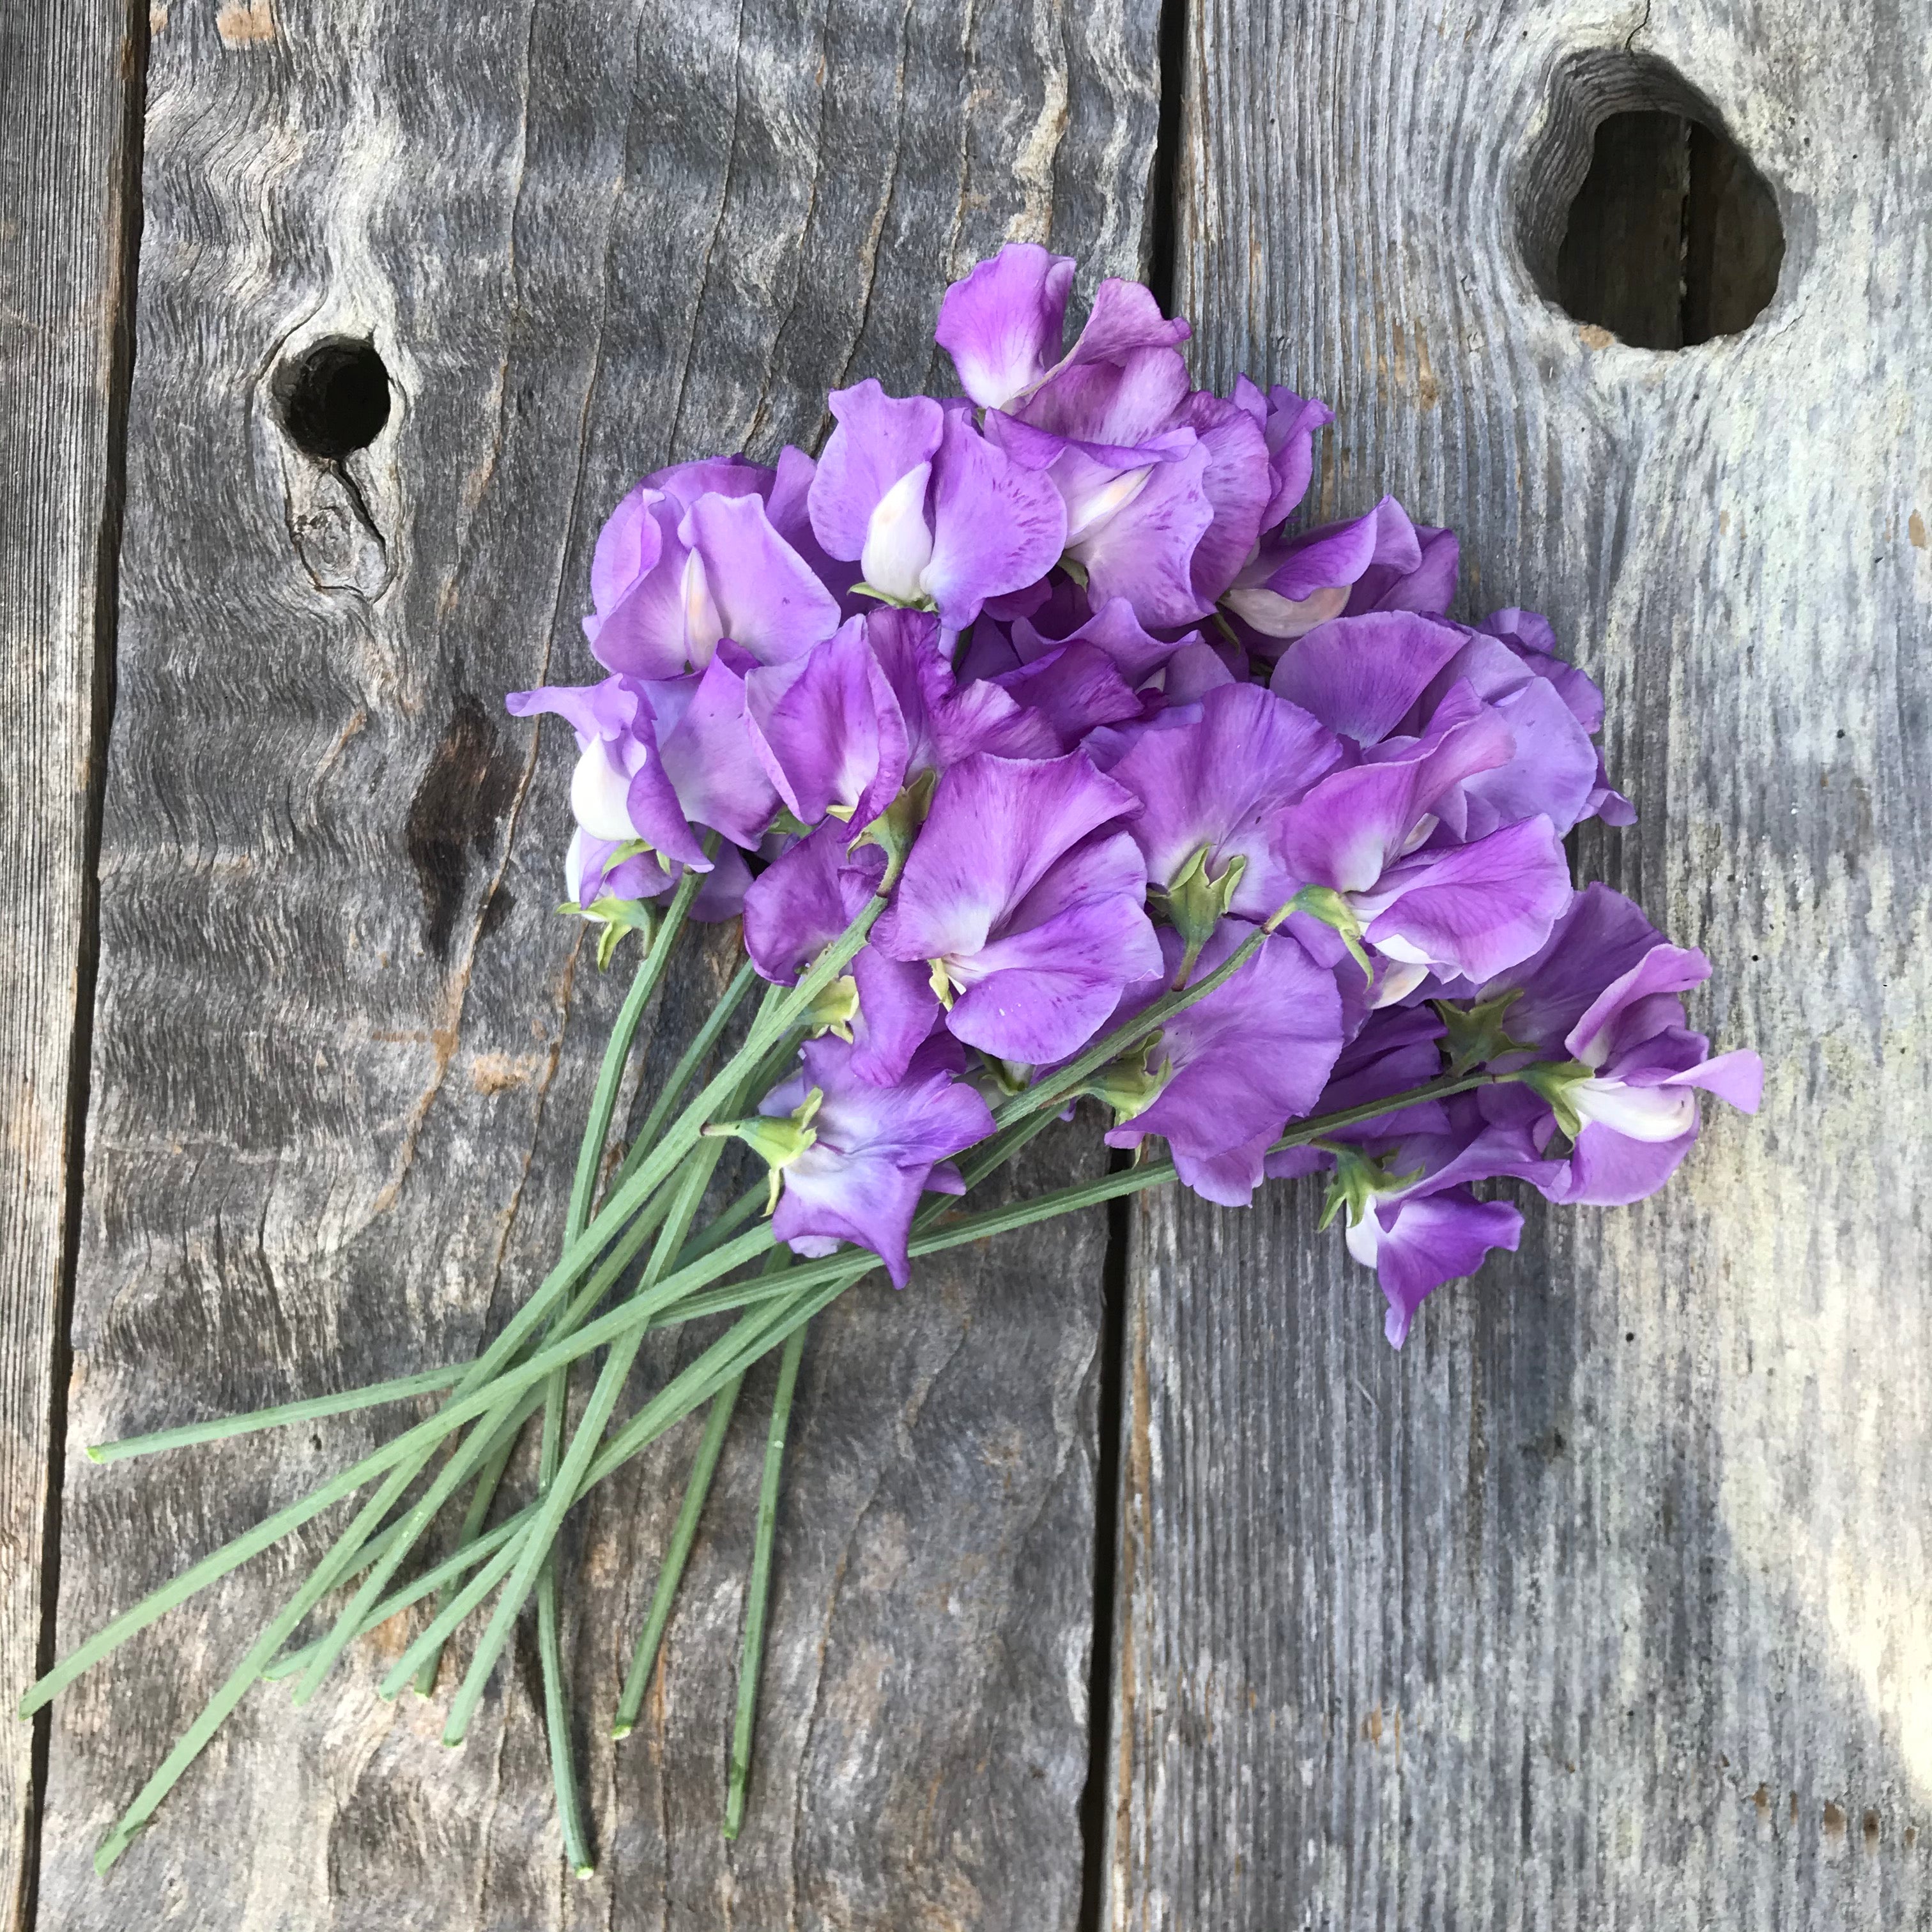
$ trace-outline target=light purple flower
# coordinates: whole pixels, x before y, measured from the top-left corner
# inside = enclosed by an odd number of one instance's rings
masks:
[[[884,1262],[896,1288],[904,1288],[910,1274],[907,1242],[922,1192],[964,1192],[964,1186],[949,1159],[992,1132],[994,1123],[985,1102],[970,1085],[956,1077],[964,1065],[957,1046],[942,1036],[921,1049],[898,1084],[884,1087],[862,1077],[854,1069],[854,1048],[833,1038],[808,1042],[802,1049],[802,1073],[761,1102],[760,1114],[775,1119],[800,1111],[812,1091],[820,1097],[802,1125],[808,1143],[782,1166],[782,1191],[772,1220],[774,1234],[802,1256],[830,1256],[843,1240],[870,1249]]]
[[[935,339],[951,355],[965,394],[984,408],[1000,409],[1040,382],[1059,359],[1064,338],[1065,312],[1076,266],[1073,258],[1054,255],[1036,244],[1012,243],[949,287],[941,302]]]
[[[941,640],[938,619],[929,613],[889,608],[871,612],[866,620],[867,638],[895,696],[905,731],[907,748],[904,782],[946,769],[980,751],[1012,758],[1052,758],[1063,753],[1061,739],[1048,720],[1024,708],[1005,690],[990,681],[958,683]]]
[[[1132,1148],[1149,1133],[1167,1138],[1180,1180],[1206,1198],[1224,1205],[1246,1205],[1262,1177],[1265,1150],[1290,1119],[1310,1112],[1322,1093],[1343,1041],[1342,1004],[1333,975],[1316,963],[1292,937],[1279,933],[1264,940],[1253,958],[1223,986],[1162,1023],[1157,1044],[1145,1054],[1156,1090],[1106,1135],[1110,1146]],[[1166,970],[1159,980],[1130,989],[1109,1024],[1122,1024],[1164,991],[1183,958],[1183,940],[1170,930],[1160,935]],[[1254,930],[1239,920],[1224,920],[1199,959],[1202,972],[1216,969]]]
[[[905,722],[892,688],[868,640],[866,619],[854,618],[802,659],[753,670],[746,678],[746,704],[754,748],[779,797],[802,823],[813,826],[830,812],[858,831],[886,807],[898,790],[906,770],[908,746]]]
[[[935,608],[949,631],[971,623],[986,598],[1018,589],[1044,575],[1062,552],[1066,531],[1064,508],[1052,485],[987,442],[970,423],[963,404],[950,411],[928,398],[892,398],[871,380],[829,397],[838,424],[820,460],[808,497],[814,530],[830,556],[860,561],[866,585],[895,603]]]
[[[1469,988],[1468,1003],[1480,1005],[1514,994],[1500,1015],[1504,1034],[1528,1052],[1502,1054],[1490,1063],[1496,1070],[1528,1073],[1524,1081],[1481,1090],[1480,1107],[1489,1119],[1531,1124],[1542,1144],[1561,1126],[1574,1137],[1574,1149],[1543,1191],[1555,1201],[1599,1205],[1626,1204],[1656,1190],[1682,1162],[1698,1134],[1697,1089],[1713,1092],[1747,1112],[1755,1112],[1762,1094],[1762,1063],[1748,1050],[1710,1058],[1706,1039],[1688,1030],[1680,993],[1709,976],[1710,963],[1700,952],[1670,945],[1634,904],[1605,886],[1586,887],[1536,956]]]
[[[1270,470],[1270,494],[1260,514],[1259,527],[1263,532],[1273,531],[1299,506],[1306,494],[1312,472],[1313,434],[1334,421],[1333,412],[1322,400],[1304,398],[1284,386],[1276,386],[1265,395],[1244,375],[1236,377],[1234,400],[1263,430]]]
[[[591,572],[595,611],[584,620],[585,634],[599,660],[618,671],[656,680],[707,665],[720,638],[729,638],[759,663],[784,662],[830,635],[839,621],[838,602],[808,561],[775,527],[765,501],[793,502],[808,460],[790,451],[777,473],[750,464],[722,462],[682,466],[636,486],[617,506],[598,536]],[[774,494],[782,481],[789,497]],[[692,494],[700,482],[715,486]]]
[[[1003,1059],[1036,1065],[1074,1053],[1111,1012],[1123,986],[1160,970],[1160,951],[1142,904],[1144,873],[1138,849],[1124,831],[1105,830],[1135,808],[1135,800],[1077,753],[1050,761],[1013,760],[976,754],[944,773],[890,906],[873,929],[872,942],[891,958],[930,962],[955,1036]]]
[[[1267,640],[1291,640],[1346,611],[1352,587],[1374,566],[1405,574],[1420,565],[1421,550],[1415,527],[1394,498],[1387,496],[1364,516],[1298,533],[1270,538],[1243,567],[1222,599],[1226,608]]]

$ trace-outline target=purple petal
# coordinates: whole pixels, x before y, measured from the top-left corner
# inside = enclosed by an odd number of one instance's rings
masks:
[[[826,551],[834,558],[856,561],[865,552],[874,512],[896,484],[937,454],[944,422],[939,404],[925,397],[899,399],[888,397],[876,380],[869,379],[850,388],[831,393],[827,403],[838,424],[820,455],[808,496],[812,526]]]
[[[731,497],[713,494],[700,498],[688,511],[680,535],[701,558],[723,634],[764,664],[796,658],[833,634],[840,622],[838,602],[807,565],[774,530],[761,501],[755,494]]]
[[[654,488],[662,492],[686,512],[701,497],[711,494],[730,497],[749,496],[770,498],[776,478],[772,469],[754,463],[739,454],[720,458],[702,459],[671,466],[652,473],[645,481]]]
[[[1208,614],[1212,604],[1203,602],[1193,587],[1191,562],[1195,549],[1212,520],[1213,511],[1202,487],[1209,450],[1199,444],[1186,458],[1154,466],[1137,495],[1071,551],[1088,572],[1089,593],[1096,608],[1113,597],[1125,598],[1142,625],[1158,628],[1188,624]]]
[[[1603,1067],[1623,1048],[1656,1030],[1659,1016],[1647,1004],[1658,994],[1671,995],[1702,982],[1711,976],[1711,964],[1702,952],[1660,943],[1648,949],[1640,959],[1606,985],[1571,1029],[1564,1043],[1573,1057],[1593,1067]]]
[[[1547,820],[1538,818],[1503,829],[1471,845],[1453,848],[1399,866],[1385,876],[1376,896],[1383,909],[1364,928],[1367,942],[1390,956],[1446,968],[1480,981],[1538,951],[1573,896],[1568,865],[1560,842]]]
[[[864,847],[848,855],[850,834],[836,821],[831,820],[784,852],[752,883],[743,898],[746,949],[761,976],[776,984],[792,985],[810,963],[840,935],[871,898],[883,873],[886,856],[877,847]]]
[[[1420,554],[1413,564],[1377,557],[1353,584],[1346,609],[1348,614],[1399,610],[1434,614],[1446,610],[1455,595],[1460,547],[1453,531],[1426,526],[1412,526]]]
[[[948,288],[940,304],[935,340],[951,355],[964,393],[980,406],[997,410],[1038,382],[1060,357],[1066,304],[1076,266],[1072,257],[1055,256],[1034,243],[1010,243]]]
[[[1672,1076],[1666,1084],[1699,1088],[1711,1092],[1745,1113],[1755,1114],[1761,1102],[1764,1071],[1760,1056],[1749,1050],[1733,1050]]]
[[[658,520],[650,513],[662,494],[647,482],[640,482],[622,499],[600,531],[594,550],[591,572],[592,593],[597,612],[602,616],[613,610],[627,592],[658,563],[663,534]]]
[[[1306,494],[1312,471],[1312,438],[1316,431],[1334,422],[1333,412],[1319,400],[1301,398],[1288,388],[1277,386],[1270,391],[1262,426],[1269,454],[1272,489],[1260,518],[1262,530],[1274,530],[1300,504]]]
[[[1022,709],[1009,694],[991,682],[958,687],[940,642],[938,620],[929,613],[890,609],[873,611],[867,618],[867,636],[898,704],[907,737],[906,779],[931,770],[944,771],[977,752],[987,752],[1009,758],[1052,758],[1063,754],[1059,738],[1046,718]]]
[[[939,1024],[942,1010],[924,964],[893,961],[868,944],[857,954],[851,968],[860,1003],[854,1027],[853,1070],[860,1078],[874,1084],[891,1086],[902,1078],[911,1060]]]
[[[933,546],[921,579],[947,628],[964,628],[976,617],[986,598],[1018,589],[1044,575],[1060,556],[1066,536],[1066,508],[1051,480],[1019,466],[956,415],[946,421],[933,486]]]
[[[1269,688],[1312,715],[1331,729],[1364,745],[1375,744],[1394,733],[1441,673],[1462,652],[1466,635],[1456,627],[1408,613],[1389,613],[1335,620],[1308,632],[1279,659],[1270,679]]]
[[[700,674],[646,688],[658,718],[658,749],[664,771],[674,788],[684,815],[692,824],[710,826],[746,850],[756,848],[777,808],[777,796],[758,756],[746,712],[744,678],[722,649]]]
[[[1292,895],[1294,886],[1274,854],[1271,836],[1275,814],[1306,793],[1340,755],[1338,742],[1307,712],[1255,686],[1229,683],[1204,693],[1199,722],[1145,734],[1113,768],[1112,776],[1141,801],[1142,809],[1128,829],[1144,856],[1148,881],[1166,890],[1203,846],[1208,848],[1217,874],[1237,853],[1249,862],[1231,909],[1246,916],[1266,918]]]
[[[1384,563],[1400,570],[1413,568],[1420,560],[1420,545],[1413,524],[1394,498],[1385,496],[1373,509],[1358,518],[1320,527],[1293,538],[1264,553],[1262,561],[1271,566],[1264,581],[1269,591],[1291,602],[1302,599],[1325,587],[1354,584],[1373,563]]]
[[[1570,1160],[1559,1178],[1540,1190],[1550,1200],[1564,1205],[1624,1206],[1648,1197],[1666,1183],[1696,1142],[1696,1127],[1673,1141],[1641,1142],[1594,1123],[1585,1125],[1578,1136]]]
[[[790,809],[804,823],[814,825],[834,806],[844,808],[853,834],[869,823],[896,795],[904,772],[908,748],[905,725],[890,685],[868,641],[865,620],[854,619],[803,659],[748,674],[746,694],[754,742],[765,770]]]
[[[1133,796],[1076,754],[1048,761],[1016,760],[977,753],[944,772],[928,818],[907,861],[893,903],[873,930],[872,941],[892,957],[908,960],[970,957],[981,949],[1063,854],[1093,831],[1136,808]]]
[[[1438,1286],[1474,1273],[1492,1250],[1515,1251],[1520,1241],[1522,1217],[1516,1207],[1504,1202],[1479,1202],[1465,1188],[1401,1201],[1393,1208],[1371,1208],[1377,1225],[1363,1245],[1372,1246],[1374,1265],[1389,1306],[1384,1329],[1390,1345],[1401,1347],[1423,1300]],[[1355,1230],[1351,1229],[1351,1250],[1358,1252]]]
[[[637,499],[656,536],[627,534],[607,560],[606,585],[613,584],[634,562],[648,557],[650,562],[607,603],[600,594],[598,611],[584,620],[584,633],[596,657],[614,670],[646,678],[662,678],[680,674],[687,666],[690,645],[686,595],[687,549],[677,530],[682,517],[674,501],[661,493],[640,488],[626,503]]]
[[[1064,645],[994,680],[1022,706],[1039,713],[1052,725],[1063,751],[1072,749],[1096,725],[1140,716],[1141,702],[1125,684],[1112,660],[1096,646],[1082,642]]]
[[[1272,484],[1267,446],[1262,433],[1240,407],[1202,390],[1190,396],[1185,419],[1197,434],[1207,454],[1200,486],[1212,514],[1190,562],[1192,586],[1204,608],[1210,608],[1228,588],[1253,549],[1261,531],[1262,509]]]

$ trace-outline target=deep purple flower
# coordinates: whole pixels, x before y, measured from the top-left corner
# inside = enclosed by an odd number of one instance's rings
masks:
[[[954,1035],[1003,1059],[1034,1065],[1074,1053],[1112,1012],[1123,986],[1160,970],[1160,950],[1142,904],[1144,873],[1138,849],[1124,831],[1106,830],[1136,808],[1133,797],[1077,753],[1050,761],[1016,760],[976,754],[944,773],[890,906],[873,929],[872,942],[891,958],[929,962]]]
[[[1265,939],[1254,957],[1221,987],[1166,1021],[1142,1066],[1112,1070],[1113,1099],[1124,1117],[1106,1138],[1113,1147],[1135,1147],[1149,1133],[1167,1138],[1180,1180],[1208,1198],[1225,1205],[1246,1205],[1263,1175],[1263,1156],[1289,1120],[1310,1112],[1323,1090],[1343,1040],[1342,1004],[1333,974],[1316,964],[1294,938],[1280,933]],[[1183,959],[1184,941],[1168,930],[1159,935],[1166,970],[1158,980],[1130,988],[1109,1024],[1122,1024],[1164,991]],[[1202,971],[1213,971],[1253,932],[1242,922],[1228,919],[1208,940],[1199,960]]]
[[[1110,768],[1110,775],[1141,801],[1142,809],[1127,828],[1144,856],[1148,884],[1165,895],[1197,877],[1204,888],[1226,877],[1230,863],[1238,858],[1244,869],[1216,910],[1263,920],[1276,913],[1304,880],[1289,876],[1275,847],[1280,815],[1337,762],[1342,749],[1336,737],[1305,711],[1255,686],[1229,682],[1207,692],[1198,703],[1198,721],[1146,730]]]
[[[884,1261],[896,1288],[904,1288],[910,1275],[907,1240],[922,1192],[964,1192],[963,1184],[949,1159],[993,1132],[992,1113],[974,1087],[957,1078],[964,1061],[956,1044],[942,1035],[922,1048],[898,1084],[884,1087],[862,1077],[854,1068],[854,1048],[834,1038],[808,1042],[802,1050],[802,1071],[760,1103],[760,1116],[794,1130],[765,1138],[754,1128],[742,1134],[774,1161],[782,1186],[772,1220],[773,1233],[802,1256],[830,1256],[843,1240],[868,1248]]]
[[[1484,979],[1536,951],[1572,897],[1567,861],[1550,822],[1539,816],[1505,827],[1465,846],[1426,847],[1436,807],[1468,777],[1505,763],[1514,748],[1508,724],[1462,686],[1438,710],[1437,729],[1378,760],[1332,772],[1281,817],[1276,850],[1306,911],[1409,969],[1412,986],[1425,968]]]
[[[1046,479],[1016,463],[977,433],[962,406],[950,410],[926,398],[892,398],[871,379],[828,398],[838,424],[820,460],[808,496],[813,529],[832,556],[860,561],[866,586],[894,603],[935,608],[949,631],[970,624],[987,598],[1014,590],[1044,575],[1061,554],[1066,530],[1060,497]]]
[[[871,612],[866,620],[867,638],[893,693],[906,733],[905,781],[943,770],[980,751],[1015,758],[1052,758],[1065,749],[1050,722],[1024,707],[1004,688],[989,681],[959,684],[941,641],[938,619],[929,613],[889,608]]]

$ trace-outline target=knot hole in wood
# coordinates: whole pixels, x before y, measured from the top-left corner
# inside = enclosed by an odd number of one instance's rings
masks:
[[[1575,56],[1557,71],[1552,112],[1520,175],[1517,230],[1525,259],[1539,292],[1580,322],[1604,329],[1631,346],[1670,351],[1745,330],[1768,304],[1776,291],[1786,244],[1777,197],[1710,102],[1669,64],[1613,49]]]
[[[391,391],[388,370],[372,341],[333,335],[317,340],[283,365],[275,376],[272,391],[282,424],[296,446],[319,461],[335,461],[369,446],[386,426],[391,411]]]

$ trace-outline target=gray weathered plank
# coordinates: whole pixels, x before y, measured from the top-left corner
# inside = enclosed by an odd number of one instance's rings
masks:
[[[1278,1193],[1246,1217],[1148,1198],[1138,1211],[1131,1307],[1110,1922],[1134,1928],[1839,1927],[1932,1923],[1932,1596],[1924,1589],[1932,1476],[1932,1319],[1927,1282],[1928,652],[1932,509],[1932,155],[1919,136],[1932,41],[1925,6],[1306,6],[1199,0],[1190,8],[1178,296],[1201,321],[1199,374],[1223,381],[1241,367],[1329,398],[1338,410],[1322,509],[1359,511],[1384,488],[1466,532],[1468,604],[1543,607],[1609,692],[1611,761],[1644,814],[1637,828],[1586,841],[1582,859],[1717,962],[1696,1010],[1714,1034],[1764,1048],[1771,1085],[1756,1123],[1713,1110],[1696,1154],[1664,1198],[1638,1210],[1536,1214],[1516,1264],[1436,1298],[1400,1357],[1384,1346],[1375,1285],[1313,1228],[1310,1195]],[[1518,216],[1545,238],[1587,160],[1592,113],[1650,104],[1626,43],[1708,97],[1778,192],[1788,246],[1775,301],[1748,334],[1664,355],[1625,347],[1545,304],[1525,266]]]
[[[502,691],[592,669],[576,630],[596,523],[632,476],[674,455],[817,440],[825,386],[868,372],[909,388],[933,373],[929,328],[943,280],[1010,234],[1078,246],[1090,273],[1136,266],[1154,117],[1153,22],[1147,6],[597,3],[478,8],[257,1],[158,10],[149,78],[140,335],[131,408],[119,692],[104,812],[100,992],[75,1337],[74,1443],[468,1354],[555,1253],[576,1130],[616,997],[576,931],[554,918],[568,757],[500,716]],[[1094,1374],[1102,1232],[1096,1220],[864,1296],[814,1334],[798,1406],[752,1817],[735,1849],[716,1834],[760,1414],[747,1401],[645,1724],[616,1751],[602,1736],[695,1435],[619,1484],[573,1539],[572,1652],[601,1873],[579,1886],[559,1862],[528,1655],[503,1672],[460,1753],[441,1750],[439,1708],[376,1700],[384,1646],[372,1643],[309,1709],[259,1692],[104,1884],[88,1868],[94,1839],[292,1580],[291,1564],[266,1560],[126,1651],[57,1708],[45,1856],[49,1924],[279,1927],[1071,1925],[1077,1906],[1091,1582]],[[356,1451],[375,1432],[349,1422],[254,1445],[70,1472],[59,1627],[63,1642]],[[270,388],[283,361],[328,333],[374,338],[398,399],[384,433],[338,475],[298,455],[278,427]],[[653,1032],[659,1066],[717,982],[715,953]]]
[[[92,972],[85,946],[90,887],[90,809],[106,692],[97,647],[112,610],[112,457],[122,311],[128,92],[128,9],[122,0],[86,0],[72,8],[8,8],[0,19],[0,1545],[7,1554],[0,1596],[0,1701],[10,1708],[41,1666],[44,1550],[56,1425],[71,1163],[80,1120],[74,1060]],[[0,1739],[0,1911],[18,1924],[32,1895],[34,1733],[10,1724]]]

